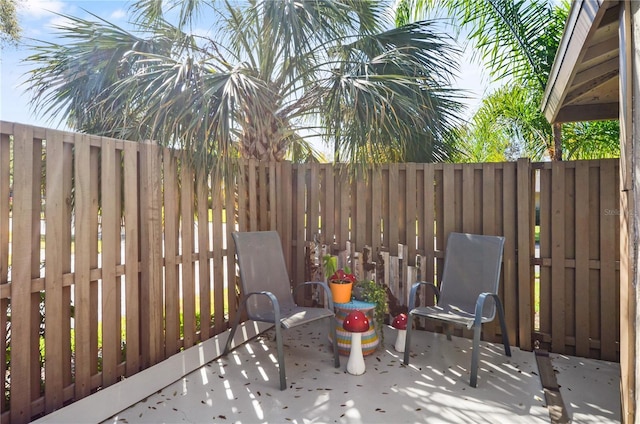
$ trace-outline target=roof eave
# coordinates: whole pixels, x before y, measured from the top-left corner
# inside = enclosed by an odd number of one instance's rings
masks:
[[[606,0],[577,0],[572,3],[567,22],[549,77],[541,105],[541,109],[549,123],[557,122],[559,113],[568,90],[572,78],[575,74],[577,66],[585,52],[585,47],[590,35],[596,27],[595,23],[601,19],[606,7],[602,7]]]

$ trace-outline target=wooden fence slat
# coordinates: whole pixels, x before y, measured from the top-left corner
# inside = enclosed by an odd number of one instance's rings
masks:
[[[276,192],[277,193],[276,187],[277,182],[276,167],[276,163],[270,163],[268,169],[269,194],[268,203],[267,201],[268,206],[269,226],[265,229],[277,229],[276,210],[276,206],[278,203]]]
[[[63,275],[69,275],[72,270],[72,250],[73,194],[73,139],[62,133],[65,137],[63,145],[63,219],[63,227],[61,245],[64,253],[62,257],[62,271]],[[62,333],[62,351],[63,357],[61,365],[63,380],[63,387],[68,391],[62,396],[67,400],[71,397],[73,380],[72,369],[72,344],[71,339],[72,333],[71,329],[72,321],[72,288],[69,284],[62,287],[63,301],[63,321],[64,327]]]
[[[125,233],[125,312],[126,369],[125,374],[128,377],[140,371],[140,319],[139,304],[140,300],[139,281],[139,244],[138,185],[138,152],[137,145],[133,143],[124,143],[124,211]]]
[[[421,281],[436,282],[435,275],[435,246],[434,246],[436,210],[435,197],[435,169],[433,164],[426,164],[424,167],[424,173],[423,177],[424,183],[423,228],[424,250],[423,267],[425,274],[421,277]],[[423,287],[419,293],[423,305],[433,305],[435,301],[434,293],[428,293],[427,287]],[[435,324],[431,320],[427,320],[427,329],[433,330]]]
[[[532,218],[535,210],[534,197],[535,187],[534,183],[535,179],[531,177],[532,171],[530,162],[526,159],[519,159],[516,164],[517,192],[517,214],[516,221],[518,230],[517,231],[518,291],[519,298],[518,303],[518,342],[522,349],[532,350],[532,338],[531,334],[534,328],[534,324],[532,315],[534,307],[533,290],[534,292],[531,259],[535,255],[535,249],[532,250],[534,231],[532,227],[536,224]],[[542,287],[542,278],[540,278],[540,287]]]
[[[200,175],[196,180],[198,207],[197,219],[198,229],[198,273],[200,316],[200,328],[201,340],[204,341],[210,337],[210,330],[212,313],[211,308],[210,271],[209,250],[210,252],[209,242],[210,234],[209,227],[208,186],[208,179],[204,176]]]
[[[294,199],[292,187],[293,187],[295,179],[294,180],[293,163],[284,163],[280,165],[281,173],[280,173],[282,185],[282,189],[278,193],[278,203],[280,206],[279,212],[281,215],[283,220],[281,223],[281,234],[282,240],[293,240],[293,226],[291,225],[294,221]],[[292,244],[285,242],[283,247],[285,258],[289,266],[292,255]]]
[[[336,234],[335,213],[335,191],[334,170],[333,166],[325,165],[323,168],[323,178],[322,180],[323,188],[322,192],[324,197],[324,206],[322,218],[322,229],[323,239],[325,244],[332,245]]]
[[[261,163],[259,169],[259,225],[258,229],[262,231],[271,229],[269,220],[268,211],[269,205],[268,192],[271,186],[269,183],[269,164]]]
[[[440,249],[445,252],[446,246],[446,236],[451,232],[456,230],[455,215],[456,208],[455,187],[455,177],[454,166],[448,164],[443,167],[442,188],[442,193],[443,205],[441,210],[443,227],[437,226],[442,242]],[[440,227],[443,231],[440,233]]]
[[[406,183],[405,196],[406,200],[405,211],[405,219],[406,223],[405,230],[405,242],[408,248],[407,257],[404,262],[409,266],[415,266],[417,248],[416,243],[417,230],[416,229],[417,222],[416,221],[417,210],[416,181],[417,175],[416,168],[416,164],[407,164],[406,173]]]
[[[142,255],[141,266],[141,283],[142,291],[141,319],[143,323],[148,323],[145,327],[149,332],[143,332],[144,341],[143,358],[145,367],[153,365],[165,358],[164,345],[162,270],[162,221],[160,181],[162,166],[160,159],[161,150],[150,141],[145,141],[140,144],[141,182],[141,222],[145,222],[141,232],[141,251],[146,253]]]
[[[246,206],[249,218],[248,227],[249,231],[258,231],[258,215],[259,207],[257,197],[257,182],[256,169],[257,163],[254,159],[250,159],[248,162],[247,174],[248,178],[246,186],[245,186],[248,192],[248,196],[247,200],[240,203],[241,206]],[[241,190],[241,194],[246,191]]]
[[[31,242],[35,252],[31,256],[31,275],[32,279],[41,277],[42,255],[42,215],[43,207],[42,203],[43,167],[43,141],[40,135],[37,139],[34,134],[34,147],[32,151],[33,157],[32,161],[33,167],[31,170],[34,183],[34,188],[31,193],[32,209],[34,212],[31,216],[32,223]],[[40,332],[33,329],[30,333],[31,337],[30,351],[31,359],[31,398],[34,400],[40,397],[41,393],[40,386],[41,382],[42,364],[39,359],[39,354]],[[31,322],[40,324],[41,319],[40,306],[42,300],[43,291],[39,291],[31,296]]]
[[[214,333],[217,334],[221,333],[225,327],[224,317],[225,305],[224,288],[225,284],[224,277],[224,257],[223,244],[224,246],[223,223],[224,201],[222,188],[216,184],[220,182],[213,180],[211,191],[212,207],[212,220],[213,258],[212,262],[213,270],[213,305]],[[229,281],[234,281],[230,278]]]
[[[540,169],[540,206],[539,217],[540,221],[539,230],[539,258],[551,258],[551,169]],[[549,265],[539,266],[539,296],[540,304],[539,317],[539,331],[547,334],[551,334],[551,270]]]
[[[14,141],[13,210],[12,243],[12,282],[11,286],[12,330],[11,344],[13,352],[22,352],[21,355],[12,355],[11,370],[12,381],[21,383],[11,385],[11,423],[28,423],[31,419],[32,363],[38,359],[31,356],[32,348],[32,319],[31,308],[32,304],[31,281],[32,274],[31,267],[33,251],[32,246],[33,221],[32,217],[35,213],[39,218],[39,210],[34,210],[32,195],[33,191],[39,192],[39,181],[34,181],[33,165],[34,147],[32,128],[16,124],[13,129]]]
[[[562,353],[566,352],[565,329],[565,251],[564,247],[565,227],[564,217],[565,207],[565,168],[561,162],[555,162],[551,164],[552,182],[552,187],[551,210],[552,214],[551,225],[552,244],[551,247],[551,296],[552,320],[551,324],[552,330],[552,350],[558,353]]]
[[[390,222],[391,210],[389,203],[390,201],[389,195],[390,191],[389,185],[390,179],[390,175],[389,166],[384,166],[381,171],[381,182],[380,186],[381,200],[381,218],[384,225],[381,224],[382,228],[381,245],[381,249],[388,249],[388,247],[390,236],[390,229],[388,223]]]
[[[382,236],[382,224],[381,226],[383,198],[381,189],[382,185],[381,180],[382,179],[380,170],[373,170],[371,173],[371,184],[372,188],[371,193],[371,220],[370,225],[372,254],[376,255],[383,243]]]
[[[115,349],[117,351],[116,364],[116,371],[117,381],[125,374],[125,367],[121,364],[125,349],[122,343],[126,340],[123,338],[122,317],[123,294],[122,289],[122,273],[117,270],[122,268],[123,261],[122,254],[122,236],[123,202],[122,200],[124,195],[123,190],[122,148],[116,145],[115,160],[113,164],[115,185],[115,195],[114,200],[116,213],[113,221],[112,226],[109,230],[113,232],[115,244],[114,249],[115,263],[116,269],[114,282],[115,294],[114,310],[115,320],[115,331],[117,342]]]
[[[346,167],[340,165],[339,176],[339,183],[337,190],[339,201],[339,235],[337,248],[341,251],[346,249],[346,244],[349,239],[349,219],[351,208],[350,200],[351,192],[351,187],[349,183],[349,178],[347,172]]]
[[[576,314],[575,320],[576,324],[575,334],[576,340],[576,355],[587,357],[589,353],[589,337],[590,333],[589,328],[589,254],[589,185],[582,183],[577,183],[589,181],[589,169],[588,162],[581,161],[576,164],[575,174],[576,186],[575,204],[576,202],[575,215],[575,224],[576,228],[575,235],[576,255],[575,292]]]
[[[99,213],[100,179],[99,175],[100,165],[100,149],[97,147],[91,147],[89,160],[90,162],[89,179],[90,213],[89,211],[90,226],[89,230],[90,244],[88,251],[90,255],[89,259],[90,263],[89,276],[90,280],[89,287],[89,316],[90,358],[91,376],[89,382],[89,389],[93,389],[93,377],[98,375],[98,327],[99,305],[99,286],[98,277],[92,277],[92,270],[98,270],[98,262],[99,248],[98,244],[99,222]],[[93,141],[98,147],[100,144],[100,137],[94,136],[89,136],[85,140],[93,145]]]
[[[292,284],[298,284],[304,281],[305,231],[305,217],[307,217],[309,206],[305,194],[305,187],[308,166],[301,164],[297,166],[297,174],[296,185],[294,193],[294,206],[295,214],[293,218],[294,228],[292,233],[294,238],[293,243],[289,242],[293,249],[291,259],[289,266],[292,271],[289,275]],[[297,294],[299,304],[304,304],[304,296],[305,294],[303,290],[299,290]],[[287,243],[284,239],[282,243]]]
[[[619,199],[615,190],[604,190],[600,189],[601,203],[602,208],[600,229],[600,248],[601,254],[600,261],[601,267],[600,274],[601,330],[601,357],[605,360],[618,360],[617,347],[616,341],[619,333],[619,309],[615,306],[619,297],[616,290],[618,280],[615,268],[615,253],[620,245],[616,234],[616,224],[619,224]],[[615,166],[615,162],[608,161],[600,164],[600,187],[614,187],[618,175]]]
[[[474,222],[475,212],[478,207],[482,207],[482,204],[478,205],[476,204],[474,184],[475,180],[475,171],[473,167],[468,166],[463,168],[462,173],[462,190],[464,193],[462,200],[462,231],[469,233],[477,233],[478,231],[475,227]]]
[[[320,190],[316,189],[319,187],[319,166],[316,162],[310,165],[309,180],[309,187],[312,189],[308,190],[308,195],[309,207],[308,205],[307,239],[313,240],[319,232],[320,200]],[[261,184],[263,187],[265,184]]]
[[[181,244],[181,273],[183,328],[183,332],[184,348],[186,349],[196,344],[195,299],[194,264],[192,257],[194,246],[194,226],[193,193],[194,175],[192,169],[186,165],[187,161],[183,159],[180,171],[180,178],[181,182],[180,191],[181,204],[180,205],[181,224],[180,228]]]
[[[45,351],[46,357],[50,364],[63,364],[63,330],[69,327],[64,321],[63,307],[63,286],[62,281],[63,249],[62,245],[63,237],[62,231],[64,227],[63,214],[64,201],[63,196],[63,141],[60,132],[55,132],[47,135],[46,152],[46,199],[45,214],[46,220],[45,261],[45,308],[46,312]],[[63,368],[59,366],[46,366],[45,371],[45,412],[49,413],[61,407],[64,400],[62,396],[63,382]]]
[[[399,166],[396,164],[389,165],[388,204],[388,214],[386,217],[386,223],[388,220],[388,237],[385,243],[389,249],[389,253],[393,256],[397,256],[399,239],[398,234],[398,205],[400,201],[398,188],[400,183],[399,172]]]
[[[119,344],[120,336],[117,332],[118,322],[116,308],[121,308],[117,302],[115,282],[116,251],[120,251],[120,240],[113,231],[118,221],[119,213],[116,209],[116,179],[114,171],[114,165],[116,161],[114,141],[106,138],[103,143],[101,156],[102,228],[102,250],[102,274],[101,289],[102,311],[102,379],[105,386],[113,385],[117,380],[117,364],[119,360]]]
[[[482,215],[482,230],[481,234],[492,235],[499,235],[496,231],[496,225],[495,221],[498,214],[496,208],[496,170],[494,164],[482,164],[482,201],[481,205]],[[500,330],[498,320],[494,320],[484,325],[486,336],[486,340],[498,342],[502,339],[496,336]],[[501,270],[504,271],[504,265]]]
[[[575,229],[574,220],[576,215],[575,192],[576,188],[575,171],[574,167],[565,166],[565,196],[564,211],[565,217],[574,217],[565,221],[564,238],[564,251],[565,263],[564,267],[565,289],[565,312],[564,316],[565,340],[571,338],[575,340],[576,318],[576,308],[575,297],[569,294],[575,292],[575,268],[567,265],[575,262]],[[575,354],[575,342],[570,342],[566,341],[566,354]]]
[[[10,218],[10,186],[11,164],[10,159],[11,153],[11,143],[9,134],[5,133],[0,133],[0,287],[8,287],[9,248]],[[9,299],[0,296],[0,352],[6,352],[7,346],[7,331]],[[0,361],[0,375],[5,377],[7,369],[7,361],[4,359]],[[2,409],[5,409],[4,397],[1,402]]]
[[[235,246],[232,236],[232,232],[236,230],[233,226],[236,214],[234,190],[231,186],[225,186],[225,222],[226,260],[226,271],[228,282],[228,286],[226,304],[230,323],[234,321],[239,306],[236,291],[242,294],[238,284],[236,273]],[[243,173],[236,176],[236,183],[244,179]],[[239,221],[242,215],[242,211],[238,209]],[[244,227],[240,227],[240,231],[244,230]],[[241,189],[238,196],[240,200]]]
[[[177,159],[169,149],[163,149],[164,179],[164,239],[165,261],[164,273],[165,281],[165,353],[168,357],[179,351],[180,329],[180,297],[178,275],[178,260],[179,232],[178,232],[180,216],[179,209],[179,204],[177,166]]]
[[[515,163],[503,164],[502,175],[502,186],[503,196],[502,200],[503,226],[503,235],[505,239],[503,258],[503,266],[501,278],[502,297],[507,325],[507,332],[511,345],[519,345],[519,325],[518,284],[517,253],[517,211],[518,207],[517,192],[517,168]],[[523,284],[523,289],[530,293],[534,289],[528,279],[529,284]],[[527,331],[531,333],[531,327]]]
[[[10,215],[10,186],[11,164],[10,159],[11,153],[11,146],[9,134],[0,133],[0,285],[8,282],[9,251]],[[0,331],[4,332],[5,327],[0,325]],[[0,315],[4,315],[4,308],[0,311]],[[0,343],[4,343],[3,337],[0,337]]]
[[[355,190],[351,199],[352,203],[352,216],[355,221],[352,224],[352,238],[355,242],[355,250],[361,251],[368,242],[370,244],[371,237],[367,237],[367,217],[371,208],[371,197],[369,191],[370,189],[365,182],[363,178],[357,178],[353,183],[352,187]]]

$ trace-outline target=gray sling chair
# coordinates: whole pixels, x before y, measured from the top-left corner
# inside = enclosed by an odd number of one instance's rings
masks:
[[[331,340],[336,340],[336,323],[331,292],[326,282],[307,282],[297,285],[292,292],[279,234],[274,231],[260,231],[258,232],[237,232],[231,233],[235,242],[242,289],[242,299],[224,349],[223,356],[228,354],[243,311],[246,309],[248,318],[252,320],[276,324],[275,328],[280,382],[280,390],[286,389],[286,379],[281,328],[288,329],[328,317]],[[311,284],[322,286],[328,299],[327,307],[302,307],[295,304],[294,297],[295,291],[302,286]],[[333,343],[334,363],[336,368],[340,367],[337,343]]]
[[[501,326],[502,338],[506,355],[511,356],[503,309],[498,293],[499,281],[504,242],[504,237],[453,233],[448,236],[442,280],[438,288],[434,283],[419,281],[412,286],[409,299],[409,324],[413,322],[413,317],[426,317],[447,323],[446,328],[447,339],[452,340],[448,324],[462,325],[474,330],[471,367],[470,386],[476,388],[479,354],[479,345],[482,324],[493,320],[497,309]],[[433,290],[437,300],[435,306],[415,306],[416,291],[423,285]],[[412,326],[407,325],[404,355],[404,364],[408,366]],[[487,298],[493,301],[486,302]]]

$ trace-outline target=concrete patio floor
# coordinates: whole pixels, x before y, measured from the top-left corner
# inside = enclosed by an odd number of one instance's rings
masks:
[[[143,398],[139,397],[135,388],[128,390],[124,381],[104,390],[104,400],[77,406],[75,410],[62,415],[44,417],[43,422],[84,421],[82,417],[83,408],[95,413],[97,409],[118,408],[118,402],[130,401],[130,405],[102,422],[107,423],[384,423],[550,423],[534,353],[512,348],[512,358],[505,356],[501,345],[482,342],[478,388],[468,386],[471,340],[455,337],[449,342],[444,335],[419,331],[414,333],[410,366],[401,365],[402,356],[393,349],[395,330],[386,327],[384,346],[365,358],[367,370],[362,376],[346,374],[347,357],[341,356],[341,368],[334,368],[325,326],[320,323],[285,331],[285,358],[288,389],[279,391],[274,332],[270,330],[240,346],[225,358],[217,358]],[[574,423],[620,423],[619,364],[551,354],[552,361],[567,411]],[[153,388],[152,380],[175,373],[176,364],[166,361],[146,371],[145,381]],[[217,340],[210,340],[219,352],[227,337],[225,333]]]

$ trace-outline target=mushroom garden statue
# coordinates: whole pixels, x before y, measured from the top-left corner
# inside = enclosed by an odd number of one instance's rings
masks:
[[[404,313],[400,313],[402,314],[397,315],[394,320],[392,324],[393,327],[398,330],[397,338],[394,347],[397,352],[404,352],[405,350],[406,331],[408,320],[408,316]]]
[[[343,328],[347,331],[351,333],[351,345],[350,352],[347,364],[347,373],[354,375],[362,375],[365,371],[365,364],[361,344],[361,333],[369,330],[370,326],[369,320],[363,312],[359,310],[354,310],[347,315],[343,323]]]

